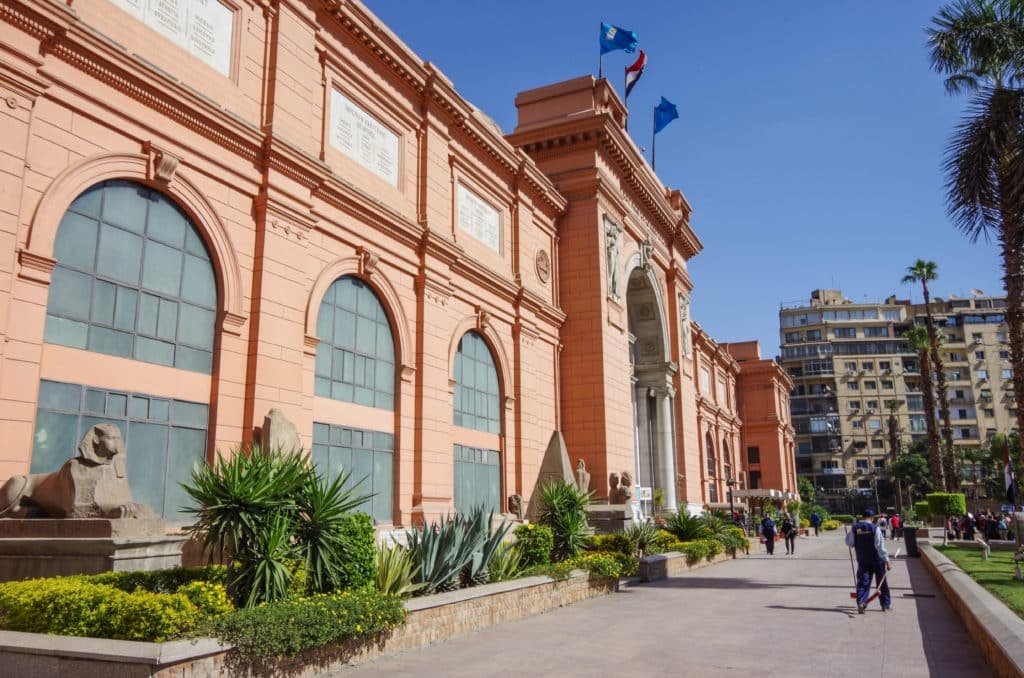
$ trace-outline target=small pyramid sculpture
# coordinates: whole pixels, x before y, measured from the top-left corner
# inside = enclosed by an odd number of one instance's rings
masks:
[[[543,457],[534,488],[528,505],[527,518],[533,522],[537,519],[540,509],[540,491],[545,484],[558,481],[564,481],[575,485],[575,479],[564,439],[560,431],[554,430]]]

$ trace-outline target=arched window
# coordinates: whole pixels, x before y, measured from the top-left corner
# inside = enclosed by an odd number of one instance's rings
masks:
[[[471,331],[466,333],[460,341],[455,360],[455,388],[454,421],[456,425],[496,434],[501,433],[501,414],[497,371],[493,357],[489,348],[482,337],[476,332]]]
[[[501,413],[497,369],[489,347],[478,333],[470,331],[461,338],[455,358],[454,424],[460,426],[494,434],[501,433]],[[461,512],[469,511],[481,506],[494,511],[501,511],[500,452],[496,449],[484,449],[456,443],[454,447],[454,500],[456,509]]]
[[[730,450],[729,446],[726,440],[723,439],[722,449],[723,451],[722,457],[723,463],[723,469],[725,478],[728,479],[732,478],[732,468]]]
[[[388,318],[378,297],[366,283],[352,276],[342,276],[329,287],[321,303],[317,318],[317,335],[320,341],[317,348],[315,375],[315,395],[372,407],[393,410],[395,393],[395,355],[394,342]]]
[[[55,241],[54,254],[57,261],[49,291],[45,331],[46,342],[209,374],[211,370],[217,300],[215,275],[206,247],[190,219],[170,200],[158,192],[130,181],[110,180],[89,188],[72,203],[62,220]]]
[[[710,432],[706,432],[706,436],[705,445],[706,449],[707,473],[708,477],[713,478],[717,476],[714,441]]]

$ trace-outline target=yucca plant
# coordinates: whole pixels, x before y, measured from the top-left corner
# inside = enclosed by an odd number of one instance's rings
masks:
[[[665,530],[672,533],[680,542],[701,540],[710,537],[711,533],[705,521],[700,517],[690,515],[682,505],[677,512],[666,517]]]
[[[293,568],[298,550],[292,539],[290,516],[283,512],[277,512],[263,527],[258,538],[254,540],[250,547],[236,554],[235,559],[228,570],[230,581],[237,599],[244,607],[253,607],[261,603],[282,600],[290,596],[293,576]]]
[[[537,522],[552,529],[554,536],[553,560],[557,562],[575,557],[588,545],[592,532],[587,521],[587,509],[591,500],[591,492],[580,490],[575,484],[562,481],[557,481],[542,485],[540,496],[541,509]]]
[[[399,545],[390,546],[378,545],[376,557],[376,585],[378,590],[386,594],[404,597],[414,595],[426,585],[415,581],[419,568],[414,559],[413,553],[408,549]]]
[[[709,536],[714,537],[725,535],[730,528],[734,526],[732,522],[712,513],[702,516],[701,519],[707,529]]]
[[[345,471],[329,483],[320,473],[311,473],[310,481],[298,495],[295,534],[304,556],[308,591],[325,594],[340,587],[340,562],[345,556],[345,547],[341,535],[345,517],[373,495],[360,494],[359,489],[363,482],[351,484],[351,473]]]

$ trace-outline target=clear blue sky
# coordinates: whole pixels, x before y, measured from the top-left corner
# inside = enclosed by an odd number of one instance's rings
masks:
[[[668,186],[680,188],[693,205],[692,225],[706,247],[691,263],[694,317],[720,342],[759,338],[765,357],[778,353],[778,304],[807,298],[814,287],[840,287],[851,300],[880,299],[893,293],[920,301],[920,291],[899,284],[905,268],[917,258],[933,259],[941,267],[935,294],[1002,293],[1000,261],[995,245],[971,244],[951,226],[946,214],[942,161],[945,144],[967,102],[945,96],[940,77],[929,69],[924,29],[942,3],[919,0],[842,2],[781,1],[624,2],[570,0],[505,2],[453,0],[368,0],[369,7],[424,59],[436,63],[466,98],[496,120],[507,133],[516,126],[514,96],[519,91],[597,71],[599,22],[603,20],[636,31],[649,59],[647,70],[629,100],[637,114],[629,129],[640,146],[650,146],[650,109],[662,95],[678,105],[681,117],[658,135],[657,173]],[[605,56],[605,73],[621,92],[622,71],[634,57],[617,51]]]

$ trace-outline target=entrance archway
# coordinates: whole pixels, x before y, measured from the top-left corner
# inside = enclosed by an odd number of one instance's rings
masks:
[[[664,508],[675,512],[677,505],[676,490],[675,437],[672,402],[675,392],[671,382],[677,367],[671,360],[663,305],[656,288],[657,281],[651,273],[638,266],[632,269],[628,279],[626,298],[630,338],[630,356],[632,368],[632,392],[634,439],[637,486],[663,490]]]

